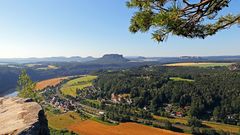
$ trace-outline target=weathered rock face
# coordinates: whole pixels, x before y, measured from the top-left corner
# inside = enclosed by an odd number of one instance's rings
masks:
[[[9,98],[5,97],[1,98],[0,99],[0,135],[10,134],[13,135],[49,135],[49,131],[48,127],[47,120],[45,117],[44,112],[41,106],[35,102],[32,102],[32,101],[28,99],[24,99],[16,97]]]
[[[228,67],[230,69],[228,70],[235,71],[239,71],[240,69],[240,63],[235,63],[237,64],[233,64]]]

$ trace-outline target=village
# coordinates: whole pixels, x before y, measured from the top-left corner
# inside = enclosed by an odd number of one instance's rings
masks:
[[[61,94],[59,91],[61,84],[56,85],[58,86],[52,87],[48,87],[42,90],[41,94],[42,94],[45,100],[46,101],[43,101],[42,105],[45,106],[49,105],[56,109],[59,109],[60,112],[65,113],[69,111],[75,111],[77,112],[79,110],[83,111],[83,112],[91,115],[98,116],[104,115],[104,111],[98,109],[85,105],[81,104],[78,100],[79,100],[79,98],[75,98],[67,96],[66,97],[62,95]]]

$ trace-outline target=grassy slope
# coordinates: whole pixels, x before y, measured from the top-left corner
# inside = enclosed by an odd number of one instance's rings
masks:
[[[220,123],[213,122],[207,121],[203,121],[202,123],[207,126],[215,129],[216,130],[222,130],[231,132],[238,133],[239,131],[240,126],[239,128],[239,126],[231,125]],[[189,121],[185,118],[169,118],[165,117],[157,116],[154,115],[153,117],[158,120],[167,120],[171,122],[172,123],[178,123],[187,124],[188,122]]]
[[[61,89],[61,92],[65,95],[76,96],[76,90],[78,89],[82,89],[86,87],[92,86],[92,81],[98,77],[89,75],[87,76],[86,76],[74,79],[69,81],[65,84],[63,86]]]
[[[59,130],[66,129],[70,126],[70,125],[75,124],[82,121],[83,120],[78,114],[74,112],[70,112],[62,114],[56,115],[58,114],[54,114],[50,112],[46,112],[46,115],[48,120],[48,124],[51,128]]]

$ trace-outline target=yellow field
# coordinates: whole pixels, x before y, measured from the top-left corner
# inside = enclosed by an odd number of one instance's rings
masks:
[[[179,133],[163,129],[146,126],[144,125],[131,122],[124,123],[120,123],[120,124],[116,126],[112,126],[100,123],[95,121],[90,120],[86,120],[79,123],[74,124],[68,127],[69,130],[73,131],[82,135],[186,135],[188,134],[180,133]]]
[[[178,67],[182,67],[186,66],[193,67],[208,67],[223,66],[228,66],[233,64],[235,63],[217,63],[205,62],[201,62],[197,63],[196,61],[196,63],[190,62],[188,63],[178,63],[166,64],[163,66],[168,66],[172,67],[170,66]]]
[[[202,124],[212,128],[216,130],[220,130],[227,131],[231,132],[238,133],[240,129],[240,126],[231,125],[227,124],[219,123],[207,121],[203,121],[202,123],[204,123]],[[188,122],[189,121],[185,118],[170,118],[158,116],[154,115],[153,117],[158,120],[167,120],[171,122],[172,123],[178,123],[187,124]]]
[[[87,76],[77,78],[69,81],[65,84],[63,86],[61,89],[61,92],[65,95],[69,95],[75,97],[77,93],[76,94],[77,89],[81,89],[80,90],[87,87],[92,86],[92,81],[98,77],[96,76],[87,75]]]
[[[167,130],[152,127],[130,122],[125,123],[121,123],[118,125],[113,125],[107,124],[103,122],[97,122],[99,121],[88,119],[90,120],[85,120],[79,116],[76,112],[70,112],[63,114],[61,114],[57,115],[50,112],[46,112],[46,115],[48,120],[48,124],[50,128],[58,130],[67,129],[70,131],[73,131],[79,134],[84,135],[135,135],[147,135],[145,134],[157,135],[161,134],[162,135],[186,135],[188,134],[179,133]]]
[[[41,90],[47,87],[51,86],[55,86],[64,80],[68,78],[69,77],[58,77],[60,78],[55,78],[41,81],[36,83],[36,90]]]
[[[59,69],[59,67],[53,65],[49,65],[46,67],[37,68],[37,70],[46,70]]]
[[[64,129],[68,129],[66,128],[70,126],[70,125],[78,123],[82,121],[83,120],[78,114],[74,112],[70,112],[63,114],[61,114],[57,115],[50,112],[46,112],[46,115],[48,120],[48,124],[51,128],[59,130]]]

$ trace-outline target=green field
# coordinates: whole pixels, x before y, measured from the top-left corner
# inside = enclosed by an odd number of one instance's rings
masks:
[[[46,111],[46,115],[48,122],[48,126],[53,129],[58,130],[62,130],[70,128],[68,127],[70,126],[81,122],[87,119],[82,117],[77,113],[75,112],[69,112],[61,114],[55,114],[49,111]],[[97,122],[102,124],[109,125],[118,125],[113,123],[102,121],[100,118],[96,117],[90,117],[89,119]]]
[[[31,67],[29,68],[37,66],[41,66],[43,64],[27,64],[24,66]]]
[[[228,132],[238,133],[240,129],[240,127],[239,126],[226,124],[213,122],[208,121],[204,121],[201,123],[206,126],[214,129],[217,130],[230,131]],[[188,119],[186,118],[170,118],[158,116],[154,115],[153,117],[157,120],[167,120],[171,122],[172,123],[179,123],[187,125],[186,124],[188,123]]]
[[[235,63],[224,63],[210,62],[198,62],[200,63],[196,62],[190,62],[188,63],[177,63],[167,64],[163,66],[167,66],[172,67],[170,66],[177,67],[188,67],[186,66],[193,67],[201,67],[205,68],[210,67],[225,66],[229,66]]]
[[[87,87],[92,86],[92,81],[98,77],[96,76],[87,75],[87,76],[80,77],[69,81],[63,85],[62,89],[61,87],[61,92],[65,95],[69,95],[75,97],[76,97],[77,93],[76,94],[78,88],[79,89],[81,90]]]
[[[102,103],[98,100],[85,99],[85,101],[93,104],[101,106],[99,105]]]
[[[84,119],[79,116],[80,115],[74,112],[69,112],[62,114],[57,114],[59,115],[54,114],[51,112],[47,111],[46,114],[48,121],[49,128],[50,127],[54,129],[60,130],[65,129],[67,129],[70,125],[75,124],[84,120]]]
[[[183,81],[190,82],[194,82],[194,80],[181,78],[182,77],[170,77],[170,80],[175,81]]]
[[[59,69],[59,67],[53,65],[49,65],[46,67],[37,68],[37,70],[50,70]]]

